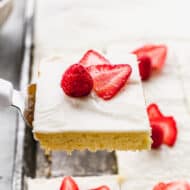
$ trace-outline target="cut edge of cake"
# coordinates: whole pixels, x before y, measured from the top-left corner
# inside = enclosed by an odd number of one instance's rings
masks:
[[[84,133],[79,132],[73,133],[74,132],[50,133],[43,133],[35,132],[34,135],[36,140],[40,141],[42,147],[47,150],[63,150],[68,152],[72,152],[74,150],[83,150],[87,149],[91,151],[104,150],[110,150],[108,151],[117,150],[146,150],[151,148],[150,144],[151,144],[150,132],[134,132],[106,133],[98,132],[94,133],[82,132]],[[88,149],[87,147],[88,144]]]

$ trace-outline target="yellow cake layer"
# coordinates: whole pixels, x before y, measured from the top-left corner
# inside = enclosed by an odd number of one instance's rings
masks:
[[[150,149],[151,140],[150,135],[148,132],[138,132],[116,133],[97,133],[99,132],[93,133],[86,132],[80,133],[75,132],[53,133],[40,133],[38,132],[34,134],[36,139],[40,141],[42,147],[47,150],[64,150],[68,152],[71,152],[76,149],[79,150],[83,150],[87,149],[92,151],[101,150],[126,150],[139,150]]]

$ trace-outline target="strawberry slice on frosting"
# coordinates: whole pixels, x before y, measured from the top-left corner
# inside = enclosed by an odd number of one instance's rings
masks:
[[[147,108],[147,112],[149,117],[149,119],[152,129],[153,145],[156,144],[160,144],[160,140],[162,137],[161,129],[163,132],[163,141],[162,143],[167,145],[171,147],[174,146],[175,143],[177,138],[177,134],[178,132],[175,120],[173,116],[164,116],[159,109],[157,105],[153,103],[154,104],[150,104]],[[154,131],[158,131],[160,133],[155,134],[156,132]],[[158,146],[154,147],[152,148],[155,148],[160,147]],[[159,139],[159,142],[156,141],[158,141]]]

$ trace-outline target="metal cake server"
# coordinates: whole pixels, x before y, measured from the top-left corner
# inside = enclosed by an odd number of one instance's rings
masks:
[[[22,92],[15,90],[13,86],[10,82],[3,79],[0,79],[0,110],[5,109],[3,108],[11,107],[11,106],[16,108],[21,114],[25,122],[28,126],[31,126],[31,124],[28,120],[25,113],[28,106],[25,101],[25,96]]]
[[[21,114],[25,122],[28,126],[31,126],[33,116],[28,119],[27,115],[30,115],[30,112],[33,112],[33,106],[29,105],[28,99],[29,99],[27,90],[25,90],[29,82],[30,71],[31,57],[32,53],[33,37],[33,32],[34,14],[35,0],[30,0],[32,1],[27,1],[25,13],[25,24],[24,49],[23,64],[22,64],[20,80],[20,87],[21,91],[16,91],[11,83],[11,82],[5,80],[0,78],[0,110],[6,107],[10,107],[11,106],[16,108]],[[25,102],[25,97],[27,97],[26,101]],[[27,113],[25,115],[25,113],[27,109]],[[30,88],[30,84],[28,87]],[[34,88],[32,89],[35,89],[35,85]],[[35,93],[35,90],[31,90],[34,91]]]

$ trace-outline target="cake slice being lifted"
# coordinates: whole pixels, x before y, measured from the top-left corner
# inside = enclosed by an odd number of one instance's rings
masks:
[[[151,144],[150,135],[150,130],[145,107],[145,102],[141,85],[136,57],[134,55],[128,54],[118,57],[117,62],[112,63],[95,51],[89,50],[84,56],[79,63],[74,65],[64,62],[64,58],[52,58],[42,61],[39,68],[39,76],[37,80],[36,99],[33,125],[34,127],[33,131],[36,139],[40,141],[42,147],[48,150],[63,150],[68,151],[89,149],[93,151],[100,150],[136,150],[149,149]],[[80,81],[85,81],[86,86]],[[74,85],[73,90],[70,86]],[[79,73],[81,74],[79,78]]]

